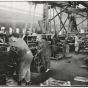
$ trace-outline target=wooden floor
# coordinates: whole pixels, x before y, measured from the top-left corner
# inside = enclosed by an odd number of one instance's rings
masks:
[[[50,77],[54,78],[58,80],[70,81],[72,86],[79,85],[81,86],[82,85],[88,86],[84,83],[82,83],[74,81],[74,77],[78,76],[87,77],[88,77],[88,70],[83,68],[78,67],[83,64],[84,59],[88,58],[88,55],[81,54],[75,55],[76,54],[71,54],[72,57],[73,55],[73,57],[69,59],[64,59],[56,61],[58,60],[51,60],[51,70],[47,73],[40,74],[32,73],[32,79],[33,85],[37,85],[36,86],[48,79]],[[66,63],[69,61],[73,62],[71,63]],[[17,87],[17,85],[16,81],[14,85],[16,85]],[[9,85],[11,85],[10,83]],[[24,83],[23,85],[25,85]]]

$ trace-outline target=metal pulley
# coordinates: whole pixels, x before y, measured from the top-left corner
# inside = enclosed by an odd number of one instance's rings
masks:
[[[12,46],[10,48],[11,51],[17,52],[18,50],[16,47]]]
[[[40,59],[36,59],[35,62],[35,64],[39,66],[39,65],[41,62],[41,60]]]
[[[36,54],[34,57],[35,60],[34,61],[35,65],[39,66],[40,62],[41,64],[41,59],[39,58],[39,54]]]

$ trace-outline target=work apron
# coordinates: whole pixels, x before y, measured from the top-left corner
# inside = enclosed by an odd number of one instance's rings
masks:
[[[75,42],[75,51],[78,52],[79,48],[79,43],[77,42]]]

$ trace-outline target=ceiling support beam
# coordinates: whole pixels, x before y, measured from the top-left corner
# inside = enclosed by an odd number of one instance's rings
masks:
[[[55,9],[57,13],[61,23],[62,23],[63,26],[66,33],[67,35],[67,31],[60,17],[56,8],[55,6]]]
[[[84,21],[88,19],[84,19],[83,21],[77,24],[77,26],[84,22]]]
[[[83,17],[87,18],[87,16],[85,16],[75,11],[72,12],[75,13]]]
[[[66,21],[67,23],[68,18],[69,17],[67,17],[64,23],[65,26]],[[63,27],[62,25],[61,30]]]
[[[69,7],[67,5],[65,8],[56,15],[51,19],[49,19],[49,23],[51,21],[56,17],[62,12],[65,12],[63,11]]]

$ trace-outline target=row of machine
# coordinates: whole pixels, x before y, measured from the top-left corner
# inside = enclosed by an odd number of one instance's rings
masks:
[[[8,50],[8,45],[9,47],[8,40],[9,42],[8,37],[8,36],[4,34],[0,34],[0,81],[1,79],[3,80],[7,80],[4,78],[8,75],[13,75],[14,71],[15,71],[18,60],[18,58],[15,51],[16,51],[18,50],[14,47],[11,47],[9,52]],[[70,52],[73,52],[75,49],[75,37],[70,34],[69,35],[68,39],[65,39],[65,37],[60,37],[62,36],[56,37],[55,37],[51,39],[51,35],[49,34],[42,34],[42,36],[48,43],[50,47],[52,52],[52,56],[50,57],[59,59],[60,54],[63,54],[66,44],[69,44],[70,49],[69,47]],[[41,54],[40,56],[37,52],[37,47],[36,49],[37,44],[36,37],[38,36],[26,35],[25,35],[24,39],[28,46],[31,50],[32,52],[34,57],[32,62],[31,65],[31,72],[38,73],[44,73],[46,69],[44,67],[42,63],[41,57],[42,59]],[[84,35],[81,39],[85,41],[86,42],[82,42],[79,44],[81,44],[80,48],[84,50],[84,47],[86,47],[87,49],[88,43],[87,33],[85,37]],[[4,82],[6,81],[1,81],[3,82],[0,82],[1,85],[6,83]],[[83,46],[84,43],[85,46]],[[54,46],[54,51],[53,49]]]

